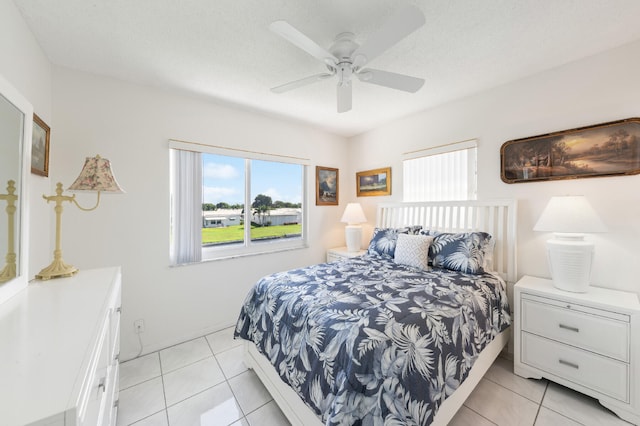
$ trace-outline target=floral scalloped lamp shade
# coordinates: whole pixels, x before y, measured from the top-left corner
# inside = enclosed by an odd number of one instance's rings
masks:
[[[115,193],[124,193],[124,190],[120,187],[113,174],[109,160],[96,155],[95,157],[87,157],[83,169],[78,177],[68,189],[71,191],[93,191]]]

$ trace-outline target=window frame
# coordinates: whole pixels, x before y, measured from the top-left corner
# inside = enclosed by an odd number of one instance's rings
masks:
[[[310,165],[310,159],[246,150],[169,139],[169,149],[192,151],[202,154],[211,154],[223,156],[241,158],[245,161],[244,180],[244,223],[250,223],[252,219],[251,210],[251,160],[257,160],[293,164],[301,166],[302,205],[301,209],[302,225],[300,238],[288,238],[265,241],[251,241],[251,226],[244,226],[244,240],[235,244],[220,246],[201,247],[202,259],[191,262],[178,264],[171,262],[171,266],[176,266],[257,255],[308,248],[309,190],[308,186]],[[175,179],[174,170],[170,170],[170,176],[171,180]],[[173,242],[169,242],[173,251]]]

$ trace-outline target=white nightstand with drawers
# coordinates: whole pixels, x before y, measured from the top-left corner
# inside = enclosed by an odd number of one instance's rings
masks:
[[[573,293],[560,290],[553,286],[551,280],[525,276],[514,286],[514,373],[529,378],[546,378],[595,398],[622,418],[640,425],[640,304],[637,294],[589,286],[589,293]]]
[[[326,262],[332,262],[336,261],[340,259],[357,257],[365,254],[367,250],[361,250],[353,252],[349,252],[346,247],[339,247],[333,248],[328,250],[326,256]]]

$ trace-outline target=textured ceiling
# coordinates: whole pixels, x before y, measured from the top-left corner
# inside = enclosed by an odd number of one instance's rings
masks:
[[[427,20],[424,26],[371,62],[370,67],[424,78],[427,82],[417,93],[412,94],[354,81],[352,110],[341,115],[336,112],[336,78],[280,94],[271,93],[269,88],[327,70],[321,63],[268,30],[269,23],[284,19],[328,50],[338,32],[355,32],[357,42],[365,41],[402,3],[398,1],[377,0],[84,0],[14,0],[51,62],[55,64],[139,83],[175,89],[210,97],[218,101],[294,119],[346,136],[355,135],[397,118],[636,40],[640,38],[640,0],[432,0],[410,1],[422,10]]]

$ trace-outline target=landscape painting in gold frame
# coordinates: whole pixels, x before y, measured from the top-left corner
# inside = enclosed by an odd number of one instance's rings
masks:
[[[631,175],[640,173],[640,117],[627,119],[508,141],[503,144],[500,151],[501,157],[501,179],[506,183],[512,183],[622,175]]]
[[[357,196],[382,196],[391,194],[391,167],[383,168],[365,171],[356,173],[356,180]]]

